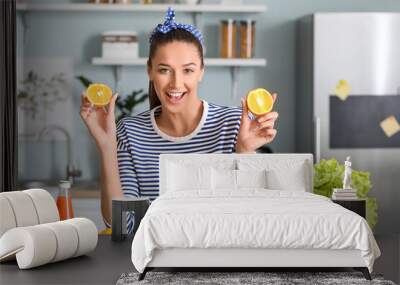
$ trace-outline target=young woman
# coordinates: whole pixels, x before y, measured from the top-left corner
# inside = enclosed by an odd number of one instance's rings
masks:
[[[159,24],[150,35],[150,51],[147,66],[149,81],[149,92],[150,110],[131,117],[124,117],[116,126],[114,112],[117,95],[113,96],[107,110],[92,108],[87,100],[83,96],[80,114],[97,144],[101,159],[101,209],[105,222],[109,225],[111,221],[111,198],[116,197],[136,197],[141,196],[148,197],[152,200],[158,196],[159,182],[158,170],[159,154],[165,153],[254,153],[256,149],[272,141],[276,135],[274,124],[278,116],[277,112],[271,112],[254,120],[250,120],[246,104],[242,98],[242,108],[221,106],[201,100],[197,95],[198,85],[204,76],[203,40],[199,31],[193,26],[174,22],[174,12],[169,8],[164,24]],[[128,233],[133,229],[132,215],[128,220]]]

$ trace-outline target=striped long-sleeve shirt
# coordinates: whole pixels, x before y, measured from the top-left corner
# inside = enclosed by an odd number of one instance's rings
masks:
[[[118,158],[118,162],[120,178],[123,192],[125,197],[149,197],[152,202],[159,194],[159,155],[162,153],[234,153],[242,112],[241,107],[229,107],[221,106],[203,101],[203,113],[200,122],[194,131],[189,135],[182,137],[172,137],[162,132],[157,126],[155,119],[161,112],[160,106],[131,117],[125,117],[117,124]],[[134,222],[133,215],[128,215],[128,219],[127,228],[129,234],[132,231]]]

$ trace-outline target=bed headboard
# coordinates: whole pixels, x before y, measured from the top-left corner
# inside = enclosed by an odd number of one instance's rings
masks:
[[[161,154],[159,164],[159,174],[160,196],[167,191],[168,171],[171,171],[171,163],[175,165],[176,164],[185,165],[185,167],[198,166],[216,166],[220,168],[222,167],[228,169],[241,169],[245,168],[250,169],[256,169],[260,167],[265,167],[273,169],[276,169],[281,172],[285,172],[285,167],[295,165],[302,165],[301,171],[304,176],[305,185],[304,186],[305,191],[309,192],[313,192],[313,155],[308,153],[294,154],[239,154],[234,153],[230,154]]]

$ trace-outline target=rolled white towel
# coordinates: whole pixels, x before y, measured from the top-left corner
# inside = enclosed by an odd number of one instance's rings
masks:
[[[10,203],[12,209],[15,216],[16,224],[17,227],[20,227],[36,225],[39,223],[38,215],[36,209],[32,200],[29,195],[21,191],[15,191],[11,192],[4,192],[0,193],[0,196],[7,198]]]
[[[48,228],[52,230],[56,237],[57,246],[55,255],[51,262],[55,262],[73,257],[78,247],[78,234],[71,224],[64,222],[52,222],[54,223],[43,224],[43,226]]]
[[[78,234],[78,246],[77,250],[74,255],[74,257],[82,255],[95,249],[98,241],[98,231],[96,225],[90,220],[86,218],[75,218],[73,219],[65,220],[65,222],[71,224],[76,230]]]
[[[51,262],[56,253],[57,245],[56,237],[52,230],[42,225],[34,225],[36,226],[20,227],[14,228],[6,232],[0,239],[0,261],[12,259],[15,255],[20,269],[26,269],[42,265]]]
[[[58,210],[54,199],[49,192],[43,189],[29,189],[21,192],[28,194],[32,200],[34,204],[38,218],[40,224],[55,222],[60,220]]]
[[[47,263],[54,262],[85,254],[95,249],[98,239],[96,226],[93,222],[85,218],[75,218],[73,219],[26,227],[20,227],[9,230],[0,238],[0,261],[4,261],[16,256],[17,262],[20,269],[26,269],[42,265]]]
[[[16,226],[16,221],[14,213],[10,203],[6,197],[0,196],[0,237],[6,232],[10,229],[15,228]]]

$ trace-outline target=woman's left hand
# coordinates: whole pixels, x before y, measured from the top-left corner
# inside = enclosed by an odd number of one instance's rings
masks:
[[[245,99],[241,100],[243,111],[240,127],[237,139],[236,148],[236,153],[251,153],[256,151],[260,147],[273,141],[277,133],[277,131],[274,127],[275,122],[278,117],[278,113],[274,111],[268,113],[258,117],[252,121],[248,116],[248,110],[247,105]],[[275,92],[273,95],[274,103],[275,103],[277,95]]]

